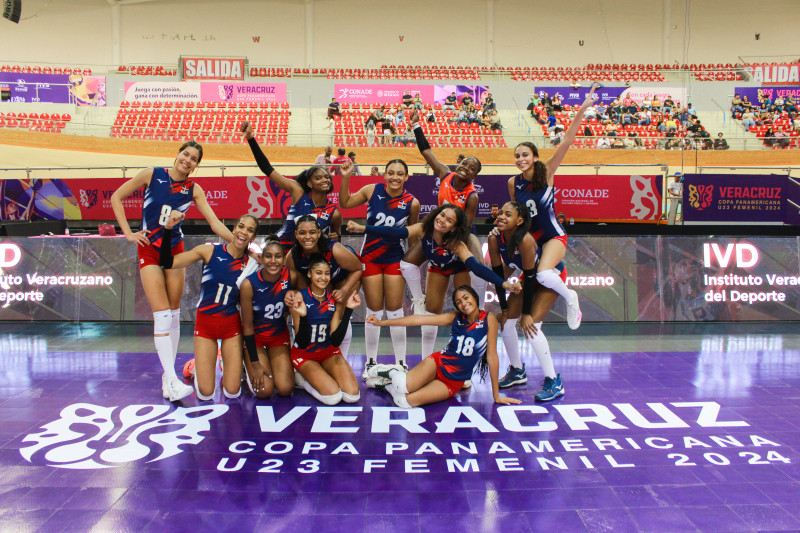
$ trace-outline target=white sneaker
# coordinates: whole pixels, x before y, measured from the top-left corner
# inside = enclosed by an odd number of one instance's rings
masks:
[[[419,298],[411,298],[414,314],[420,315],[425,314],[426,308],[425,310],[425,305],[426,299],[424,295]]]
[[[582,318],[582,313],[579,306],[579,298],[577,292],[573,290],[569,290],[572,297],[572,301],[567,303],[567,322],[570,329],[575,330],[580,326]]]
[[[391,380],[386,378],[380,377],[374,377],[370,378],[367,378],[365,383],[366,387],[374,389],[384,387],[391,383]]]
[[[405,371],[403,367],[399,365],[375,364],[367,371],[367,379],[380,377],[384,378],[389,379],[389,372],[393,369],[403,372]]]
[[[168,378],[164,374],[162,377],[162,392],[163,396],[173,402],[178,401],[188,396],[194,392],[194,388],[191,386],[184,383],[176,377]]]
[[[377,363],[368,360],[365,364],[364,370],[361,377],[363,381],[367,381],[369,377],[369,373],[370,369],[374,367]]]
[[[472,387],[472,382],[471,380],[468,380],[464,381],[462,386],[462,390],[468,389]]]

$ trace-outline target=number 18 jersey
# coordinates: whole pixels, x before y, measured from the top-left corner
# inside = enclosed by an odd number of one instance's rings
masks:
[[[441,351],[442,374],[447,378],[454,381],[465,381],[471,379],[474,368],[486,352],[488,335],[487,311],[482,310],[476,320],[470,323],[465,315],[459,313],[452,322],[450,339],[445,349]]]

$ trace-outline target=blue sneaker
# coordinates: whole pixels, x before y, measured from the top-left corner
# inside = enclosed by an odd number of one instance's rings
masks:
[[[565,392],[559,373],[555,379],[546,377],[542,383],[542,388],[535,396],[536,401],[548,401],[553,400],[565,394]]]
[[[507,388],[516,385],[527,383],[527,376],[525,368],[525,363],[523,363],[521,368],[517,368],[511,365],[509,365],[507,372],[498,382],[499,388]]]

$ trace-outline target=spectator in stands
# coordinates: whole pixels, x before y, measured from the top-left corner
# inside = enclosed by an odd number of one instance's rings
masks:
[[[662,108],[664,113],[671,113],[673,108],[675,108],[675,103],[672,98],[669,94],[666,99],[664,101]]]
[[[416,144],[415,137],[412,126],[409,122],[405,127],[404,133],[396,138],[396,142],[400,142],[404,146],[415,146]]]
[[[530,113],[531,117],[534,117],[535,109],[539,104],[539,100],[538,96],[535,94],[530,97],[530,99],[529,103],[526,108]]]
[[[652,111],[658,113],[662,112],[662,105],[660,100],[657,95],[654,95],[651,101],[651,107]]]
[[[463,124],[468,125],[469,122],[467,114],[467,111],[462,107],[458,112],[458,113],[455,120],[456,122],[459,126]]]
[[[360,167],[356,161],[356,156],[355,152],[350,151],[347,155],[347,156],[353,163],[353,169],[351,173],[351,175],[362,175],[362,173],[360,169]]]
[[[621,117],[621,121],[623,124],[630,125],[633,123],[633,117],[627,107],[624,107],[623,110]]]
[[[372,122],[376,124],[384,118],[386,113],[385,106],[381,104],[380,109],[373,111],[367,119],[367,123]]]
[[[742,115],[742,124],[747,132],[751,127],[756,125],[755,114],[750,110],[746,109],[746,110]]]
[[[414,106],[413,98],[409,90],[405,90],[405,92],[402,98],[402,106],[405,108],[413,108]]]
[[[496,106],[492,96],[492,93],[487,93],[487,95],[483,103],[483,107],[484,111],[496,110]]]
[[[565,134],[562,125],[553,129],[550,133],[550,145],[556,146],[560,144]]]
[[[686,109],[686,111],[690,118],[690,120],[695,119],[697,116],[696,109],[694,108],[692,103],[689,103]]]
[[[669,202],[668,215],[668,220],[670,224],[674,224],[676,220],[680,219],[678,212],[682,202],[683,184],[683,175],[679,172],[674,173],[674,180],[668,183],[667,190]]]
[[[747,95],[744,95],[742,98],[741,105],[744,109],[745,112],[750,111],[752,110],[753,106],[749,99]]]
[[[375,139],[375,124],[372,120],[368,120],[366,126],[365,132],[366,134],[367,146],[373,146]]]
[[[728,150],[729,146],[726,140],[723,136],[723,132],[719,132],[717,137],[714,141],[714,150]]]
[[[772,147],[776,142],[775,133],[771,125],[766,131],[764,137],[764,142],[763,140],[764,145]]]
[[[778,94],[775,99],[773,103],[777,112],[780,113],[784,113],[785,101],[782,95]]]
[[[419,93],[416,93],[413,100],[414,106],[417,110],[422,110],[424,107],[422,100]]]
[[[457,103],[456,93],[452,92],[447,98],[446,96],[444,107],[443,105],[443,110],[451,110],[455,111]]]
[[[559,223],[562,227],[567,225],[567,220],[566,216],[563,212],[559,212],[556,217]]]
[[[641,109],[636,115],[637,120],[639,125],[650,125],[652,121],[651,115],[651,111],[648,109]]]
[[[788,148],[790,144],[791,140],[784,131],[780,130],[775,132],[774,136],[775,138],[775,142],[772,146],[777,146],[783,149]]]
[[[503,126],[501,122],[501,119],[498,113],[495,109],[491,109],[489,117],[490,127],[493,130],[502,130]]]
[[[677,114],[677,120],[683,127],[687,127],[689,125],[691,118],[686,107],[682,107]]]
[[[552,100],[547,92],[541,92],[540,103],[545,109],[548,113],[552,113],[553,109],[552,104]]]
[[[400,111],[394,117],[394,125],[398,130],[400,129],[404,129],[405,120],[405,116],[404,112]]]
[[[792,118],[796,117],[798,113],[798,109],[796,106],[795,100],[791,94],[788,94],[785,99],[784,109]]]
[[[552,132],[554,130],[558,128],[564,130],[565,128],[560,118],[552,117],[554,118],[554,122],[550,125],[548,125],[548,132]]]
[[[324,168],[325,170],[329,170],[331,163],[332,150],[333,150],[331,146],[327,146],[324,154],[320,154],[314,161],[314,166],[318,166]]]
[[[630,131],[626,140],[626,145],[630,148],[638,148],[644,146],[641,139],[636,131]]]
[[[371,167],[370,176],[377,176],[381,175],[380,172],[379,168],[376,166]]]
[[[609,137],[612,137],[617,136],[618,132],[618,125],[614,122],[610,122],[606,124],[605,129],[605,135]]]
[[[742,105],[742,100],[739,93],[736,93],[733,98],[731,102],[731,109],[733,118],[738,118],[744,112],[744,108]]]
[[[601,149],[609,149],[611,145],[610,140],[609,138],[605,137],[599,137],[596,143],[596,148]]]
[[[425,111],[425,120],[428,122],[436,122],[436,117],[434,112],[430,109],[426,110]]]
[[[484,223],[487,224],[495,224],[496,219],[499,214],[499,205],[495,203],[491,205],[491,209],[490,216],[485,219]]]
[[[333,97],[331,102],[328,106],[328,111],[327,109],[329,119],[335,116],[341,117],[340,106],[335,97]]]
[[[340,173],[339,169],[342,163],[351,160],[346,156],[346,152],[345,148],[338,148],[337,152],[337,156],[333,160],[329,171],[332,175],[335,174],[339,175]]]
[[[467,118],[469,123],[472,124],[474,123],[479,125],[481,124],[481,120],[479,117],[474,105],[470,105],[467,111]]]
[[[462,106],[467,106],[474,105],[474,101],[473,97],[469,94],[467,93],[462,100]]]
[[[611,147],[613,149],[625,149],[626,147],[624,140],[622,137],[615,137],[613,140]]]
[[[693,123],[686,130],[692,135],[689,136],[698,137],[709,137],[709,134],[705,130],[705,128],[701,125],[701,121],[699,119],[695,119]]]
[[[393,137],[397,135],[397,130],[392,121],[386,118],[382,122],[382,129],[383,137],[382,141],[384,146],[391,146],[393,143]]]
[[[592,105],[586,109],[586,110],[584,114],[585,118],[589,119],[594,118],[596,119],[598,115],[597,116],[597,111],[596,106]]]
[[[562,98],[560,94],[557,93],[553,96],[552,101],[552,107],[553,111],[557,111],[558,112],[563,111],[562,100]]]
[[[645,95],[642,102],[641,107],[643,109],[653,110],[652,109],[652,105],[651,99],[649,95]]]
[[[680,139],[673,134],[671,137],[668,135],[665,141],[664,148],[666,150],[676,150],[680,149]]]

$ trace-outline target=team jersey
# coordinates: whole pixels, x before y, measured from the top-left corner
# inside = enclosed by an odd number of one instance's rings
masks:
[[[368,202],[367,218],[366,225],[379,226],[402,227],[406,225],[410,212],[414,196],[404,189],[398,197],[391,197],[386,191],[385,183],[376,183],[373,193]],[[397,263],[402,259],[404,252],[403,239],[386,237],[372,236],[366,235],[361,253],[363,261],[379,264],[388,264]]]
[[[337,243],[331,240],[326,251],[320,255],[329,263],[330,267],[331,284],[345,279],[351,272],[344,269],[338,264],[333,253],[333,248]],[[291,252],[295,268],[302,276],[307,277],[308,275],[310,258],[295,246],[291,248]],[[346,247],[358,257],[358,256],[350,247]]]
[[[540,247],[554,237],[567,235],[565,230],[557,220],[554,207],[555,195],[555,187],[533,188],[531,182],[526,181],[521,174],[516,176],[514,181],[515,199],[526,206],[530,210],[531,218],[531,232]]]
[[[509,256],[509,245],[506,241],[505,235],[502,231],[497,238],[499,252],[503,263],[510,268],[522,270],[522,262],[519,248],[515,249],[513,256]]]
[[[317,300],[311,293],[310,287],[300,292],[306,305],[308,322],[311,329],[310,344],[302,349],[308,352],[312,352],[330,347],[330,334],[332,333],[330,329],[331,320],[336,310],[336,303],[330,291],[325,290],[325,295],[322,301]],[[299,348],[295,342],[294,346]]]
[[[478,194],[474,185],[471,181],[463,190],[457,190],[452,184],[455,173],[451,172],[440,181],[438,196],[438,202],[440,206],[446,203],[456,205],[465,211],[467,200],[473,194]]]
[[[185,213],[192,203],[194,182],[187,177],[184,181],[176,181],[172,179],[165,168],[154,168],[150,183],[145,190],[142,208],[142,229],[152,245],[159,249],[165,225],[171,212],[175,210]],[[172,228],[171,244],[173,248],[184,239],[180,222]]]
[[[466,266],[455,254],[445,247],[440,245],[434,240],[432,235],[424,235],[421,240],[423,253],[430,264],[430,268],[435,271],[447,275],[457,273],[466,270]]]
[[[203,268],[202,275],[200,299],[196,310],[203,314],[228,316],[238,313],[237,305],[239,301],[239,288],[237,281],[245,268],[248,258],[246,254],[237,259],[233,258],[227,250],[227,244],[215,243],[213,247],[213,252],[209,262]]]
[[[283,315],[284,309],[284,299],[290,287],[290,273],[288,268],[284,266],[275,282],[268,281],[263,278],[261,268],[248,277],[253,289],[253,312],[254,334],[276,335],[281,334],[287,330],[286,320]]]
[[[317,206],[310,197],[310,193],[304,193],[298,201],[291,206],[282,227],[278,230],[277,235],[284,246],[291,245],[294,243],[294,234],[296,227],[295,220],[305,215],[313,215],[316,217],[320,227],[325,234],[329,233],[334,211],[337,206],[329,199],[321,206]]]
[[[449,379],[456,381],[465,381],[471,379],[474,368],[486,352],[488,341],[488,311],[481,310],[476,321],[470,323],[464,315],[459,313],[452,322],[450,339],[445,349],[441,351],[442,374]]]

